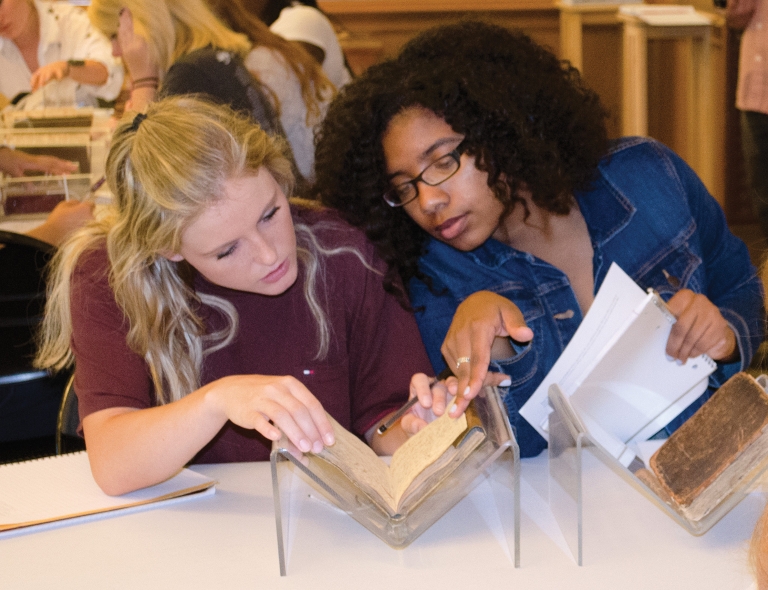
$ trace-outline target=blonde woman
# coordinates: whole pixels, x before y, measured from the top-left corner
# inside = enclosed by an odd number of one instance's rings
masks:
[[[164,95],[203,94],[215,101],[250,115],[271,135],[284,135],[276,113],[261,85],[245,68],[243,60],[252,47],[247,38],[230,30],[213,15],[202,0],[93,0],[88,9],[88,16],[95,27],[112,40],[112,50],[114,55],[122,58],[131,79],[131,92],[127,108],[141,112],[146,110],[148,104]]]
[[[246,66],[272,93],[279,110],[280,120],[290,143],[300,171],[304,177],[309,179],[313,176],[314,156],[314,129],[322,120],[335,90],[323,69],[307,51],[274,33],[253,13],[249,11],[242,0],[207,0],[208,3],[230,28],[247,36],[255,46],[245,60]]]
[[[414,319],[382,288],[381,264],[360,232],[341,222],[333,212],[288,201],[292,183],[290,167],[278,144],[240,115],[191,97],[176,97],[150,104],[147,114],[130,117],[117,128],[107,163],[108,183],[116,199],[107,217],[80,230],[57,254],[37,365],[56,369],[75,364],[75,383],[83,429],[94,478],[107,494],[121,494],[165,480],[190,461],[211,462],[266,460],[272,443],[283,432],[303,452],[335,442],[324,409],[382,453],[392,452],[406,436],[400,427],[380,437],[373,428],[407,399],[410,375],[430,370]],[[416,389],[427,380],[422,373],[414,379]]]

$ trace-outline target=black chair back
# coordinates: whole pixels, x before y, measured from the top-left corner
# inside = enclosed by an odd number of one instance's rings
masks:
[[[53,246],[25,235],[0,230],[0,445],[0,459],[16,460],[55,453],[54,440],[59,405],[68,374],[53,376],[32,366],[35,349],[35,334],[43,316],[46,298],[45,269],[55,250]]]

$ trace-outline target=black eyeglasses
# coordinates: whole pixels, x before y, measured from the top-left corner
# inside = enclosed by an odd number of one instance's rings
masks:
[[[460,169],[460,157],[464,150],[463,142],[451,152],[437,159],[424,169],[416,178],[393,187],[382,195],[384,199],[390,207],[400,207],[409,203],[418,197],[418,183],[421,182],[429,186],[437,186],[452,177]]]

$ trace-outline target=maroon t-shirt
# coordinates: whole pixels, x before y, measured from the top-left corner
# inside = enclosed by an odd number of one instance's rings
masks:
[[[317,327],[303,295],[303,270],[296,283],[282,295],[274,297],[226,289],[197,276],[194,283],[198,292],[220,296],[233,303],[239,315],[239,329],[231,344],[205,357],[201,381],[203,385],[225,376],[239,374],[292,375],[305,384],[340,424],[360,435],[407,399],[410,377],[417,372],[432,371],[414,319],[383,289],[382,276],[366,268],[355,254],[345,252],[324,257],[324,278],[318,291],[331,328],[331,348],[325,360],[314,360],[318,347]],[[76,359],[75,384],[81,419],[94,412],[111,407],[147,408],[155,405],[154,390],[145,361],[126,345],[127,324],[108,284],[108,260],[105,248],[86,253],[79,262],[72,278],[72,346]],[[269,456],[271,442],[252,431],[227,423],[212,441],[193,460],[201,463],[266,460]],[[346,246],[356,249],[372,266],[383,270],[383,265],[361,233],[345,224],[331,211],[294,209],[294,219],[311,226],[320,243],[327,248]],[[206,307],[201,312],[208,334],[225,325],[220,312]]]

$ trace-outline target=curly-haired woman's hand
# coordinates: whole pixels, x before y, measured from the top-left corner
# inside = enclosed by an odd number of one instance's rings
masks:
[[[683,362],[690,358],[705,354],[718,361],[732,362],[738,358],[738,349],[735,334],[721,314],[719,309],[704,295],[682,288],[667,303],[670,310],[677,318],[669,337],[666,350],[668,355]]]
[[[459,400],[451,412],[451,416],[458,416],[467,406],[470,400],[476,396],[485,383],[489,364],[492,359],[507,358],[515,354],[506,338],[511,338],[519,342],[529,342],[533,337],[533,331],[528,328],[518,307],[507,298],[489,291],[479,291],[466,298],[457,309],[441,349],[445,361],[457,377]]]

